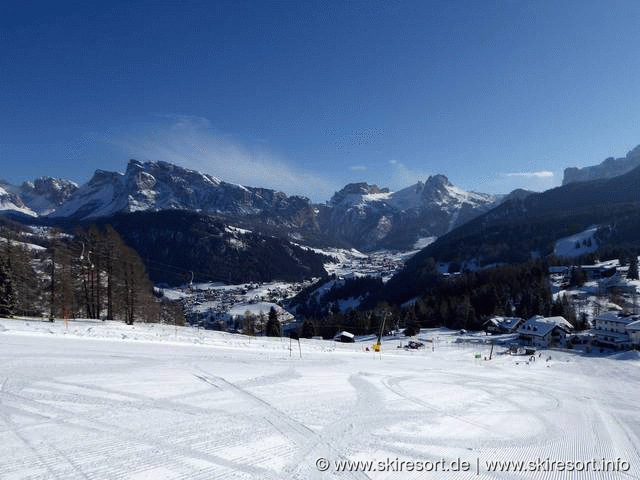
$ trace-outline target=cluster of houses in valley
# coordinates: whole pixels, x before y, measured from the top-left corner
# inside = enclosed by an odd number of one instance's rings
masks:
[[[516,334],[520,345],[540,348],[561,347],[582,344],[595,348],[621,349],[640,348],[640,315],[618,310],[609,310],[593,316],[591,329],[585,332],[575,333],[573,327],[564,317],[547,317],[535,316],[527,320],[516,317],[492,317],[484,325],[486,331],[495,334]],[[619,260],[612,260],[591,265],[583,265],[579,267],[584,274],[586,282],[593,282],[581,290],[585,297],[595,294],[616,294],[624,304],[624,309],[637,311],[637,294],[638,282],[628,278],[629,266],[621,266]],[[560,290],[567,287],[572,271],[572,267],[561,266],[548,268],[553,282]],[[576,293],[571,293],[576,299]]]
[[[629,266],[621,266],[619,260],[609,260],[590,265],[582,265],[578,267],[560,266],[550,266],[549,271],[552,281],[559,285],[568,286],[571,275],[573,270],[578,269],[583,273],[587,282],[593,282],[592,293],[607,294],[611,293],[630,294],[635,294],[637,290],[637,283],[628,278]]]
[[[575,340],[579,337],[574,332],[573,326],[562,316],[550,317],[534,316],[527,320],[517,317],[494,317],[485,322],[485,330],[490,333],[497,334],[516,334],[519,341],[522,345],[540,348],[565,347],[573,343],[585,343],[591,347],[609,348],[617,350],[635,348],[640,348],[640,315],[627,313],[619,311],[607,311],[596,316],[593,321],[593,328],[579,335],[580,341]]]
[[[485,324],[485,330],[490,333],[497,334],[517,334],[519,340],[522,345],[540,348],[557,347],[565,347],[570,336],[573,332],[573,326],[562,316],[550,317],[534,316],[527,320],[517,317],[494,317],[488,320]]]
[[[283,325],[293,322],[293,316],[281,308],[278,303],[281,299],[292,295],[303,287],[305,283],[297,283],[287,284],[276,282],[269,284],[246,284],[225,286],[221,285],[199,285],[193,289],[185,289],[181,291],[183,295],[182,300],[187,319],[190,324],[215,329],[233,329],[239,317],[244,317],[246,311],[258,316],[262,313],[266,317],[272,305],[276,310],[279,319]]]

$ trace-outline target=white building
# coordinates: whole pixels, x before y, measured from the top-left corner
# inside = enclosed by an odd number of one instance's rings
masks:
[[[640,315],[632,315],[623,313],[616,311],[607,311],[594,318],[594,327],[592,330],[596,342],[602,346],[618,349],[629,348],[635,345],[640,345]]]
[[[637,320],[627,325],[626,330],[630,338],[632,346],[640,346],[640,320]]]
[[[355,337],[352,333],[345,331],[343,331],[336,334],[333,339],[334,341],[346,343],[352,343],[355,341]]]
[[[512,317],[494,316],[485,322],[484,325],[485,330],[492,333],[513,333],[517,331],[518,327],[524,323],[524,319],[517,317]]]
[[[566,342],[566,337],[573,329],[572,325],[563,317],[551,317],[533,316],[518,328],[519,338],[524,345],[545,348],[555,346],[564,346]]]

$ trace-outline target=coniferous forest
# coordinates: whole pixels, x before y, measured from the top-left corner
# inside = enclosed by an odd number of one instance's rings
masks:
[[[330,278],[326,278],[300,292],[290,303],[315,326],[313,333],[328,338],[343,330],[362,335],[378,333],[384,318],[386,330],[405,329],[410,333],[420,328],[445,327],[457,329],[482,330],[484,322],[493,315],[528,317],[535,315],[551,316],[556,315],[563,316],[579,328],[579,322],[573,309],[565,299],[553,300],[548,279],[546,262],[532,261],[519,265],[507,265],[494,268],[448,276],[438,274],[433,263],[430,269],[422,274],[419,290],[415,281],[406,283],[403,276],[398,275],[385,285],[379,279],[365,278],[355,279],[331,288],[321,303],[315,301],[311,293]],[[338,307],[339,301],[359,296],[364,297],[363,308],[342,313]],[[406,295],[411,292],[411,299]]]
[[[15,315],[45,317],[53,321],[57,319],[85,318],[106,320],[115,319],[131,324],[135,321],[169,321],[182,324],[184,320],[181,306],[162,300],[154,289],[139,254],[124,243],[119,234],[111,226],[79,228],[72,234],[59,231],[47,236],[35,236],[17,226],[5,221],[2,227],[3,242],[0,246],[2,253],[0,264],[0,314],[7,316]]]

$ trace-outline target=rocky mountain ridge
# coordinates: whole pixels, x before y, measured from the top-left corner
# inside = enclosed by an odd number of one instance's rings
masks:
[[[139,162],[131,159],[124,174],[98,170],[89,182],[81,187],[62,205],[51,216],[84,220],[109,216],[118,213],[130,213],[139,211],[190,210],[211,214],[228,214],[246,216],[269,213],[276,213],[286,222],[294,222],[297,212],[310,206],[309,199],[296,196],[289,197],[283,193],[267,189],[247,187],[222,181],[210,175],[163,162]]]
[[[20,186],[11,185],[8,181],[0,180],[0,211],[16,211],[31,216],[40,216],[50,214],[63,204],[78,188],[77,184],[68,180],[58,178],[46,177],[40,177],[31,182],[23,182]]]
[[[395,192],[366,184],[350,184],[335,194],[329,202],[320,223],[326,227],[333,237],[343,239],[365,250],[372,250],[380,247],[394,249],[410,249],[423,238],[440,236],[455,227],[489,210],[499,200],[497,196],[464,191],[452,185],[445,175],[435,175],[406,188]]]
[[[250,187],[226,182],[213,176],[164,162],[142,162],[130,160],[124,173],[97,170],[92,178],[79,188],[64,190],[65,194],[56,199],[55,209],[30,210],[23,198],[30,198],[27,187],[19,191],[8,189],[6,193],[5,208],[32,214],[46,215],[53,220],[89,221],[124,213],[176,210],[193,211],[224,219],[226,223],[312,245],[350,247],[368,251],[384,248],[402,250],[412,249],[425,238],[436,237],[490,209],[499,198],[492,195],[467,192],[452,185],[444,175],[435,175],[397,192],[364,183],[349,184],[339,191],[325,204],[313,204],[308,198],[288,195],[271,189]],[[32,191],[38,189],[35,182]]]
[[[570,183],[612,178],[626,174],[640,165],[640,144],[625,155],[625,157],[619,158],[610,157],[606,159],[598,165],[581,168],[571,167],[565,169],[562,185],[566,185]]]

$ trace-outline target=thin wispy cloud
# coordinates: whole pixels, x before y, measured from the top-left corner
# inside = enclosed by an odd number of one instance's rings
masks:
[[[389,163],[391,170],[389,185],[393,190],[398,190],[417,183],[419,181],[425,181],[430,175],[428,172],[407,167],[404,163],[396,160],[390,160]]]
[[[557,173],[552,171],[544,170],[538,171],[512,172],[498,174],[492,179],[488,181],[486,186],[489,191],[500,193],[507,193],[516,189],[524,189],[534,191],[543,191],[555,187],[559,184]]]
[[[349,170],[352,171],[356,172],[359,171],[365,171],[369,168],[367,166],[363,165],[353,165],[349,167]]]
[[[554,172],[548,171],[542,170],[544,171],[528,172],[512,172],[503,174],[503,176],[508,177],[516,177],[531,178],[548,179],[554,177]]]
[[[141,160],[160,160],[214,175],[224,181],[245,185],[275,189],[287,193],[307,196],[316,202],[328,198],[336,189],[336,185],[317,173],[303,170],[261,147],[248,147],[232,136],[216,132],[206,118],[191,116],[162,116],[163,120],[156,125],[148,126],[145,131],[137,135],[125,135],[112,137],[108,140],[126,152],[127,156]]]

